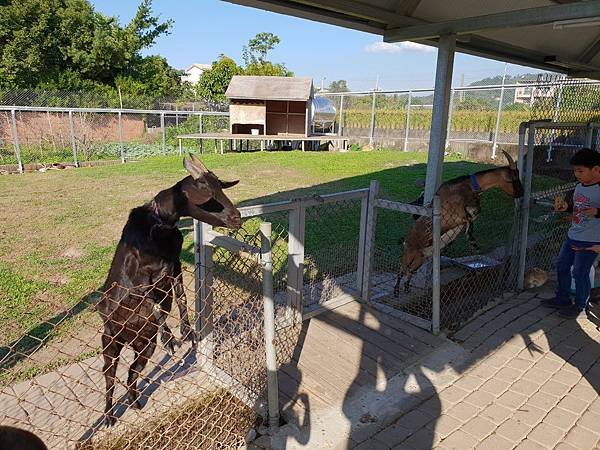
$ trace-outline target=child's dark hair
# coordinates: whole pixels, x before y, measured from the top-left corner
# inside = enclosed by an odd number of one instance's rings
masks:
[[[570,164],[574,166],[583,166],[588,168],[592,168],[596,166],[600,166],[600,153],[596,151],[589,148],[583,148],[576,153],[571,157]]]

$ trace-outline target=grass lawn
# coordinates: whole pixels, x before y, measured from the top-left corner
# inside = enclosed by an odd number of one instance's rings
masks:
[[[89,294],[100,287],[106,276],[116,244],[130,209],[145,202],[186,175],[180,157],[168,156],[151,158],[124,164],[0,177],[0,329],[0,359],[21,336],[28,334],[44,339],[52,336],[52,327],[43,321],[55,323],[67,317],[68,321],[56,330],[64,334],[77,318],[69,319],[85,308]],[[382,150],[371,152],[330,153],[274,152],[215,155],[207,155],[202,158],[206,165],[224,180],[241,179],[240,183],[227,192],[235,202],[243,204],[258,204],[305,195],[326,193],[368,187],[371,179],[380,181],[382,197],[409,202],[421,194],[414,181],[425,176],[426,154]],[[444,179],[477,171],[485,166],[450,157],[446,158]],[[495,205],[489,216],[501,221],[506,208],[512,208],[512,200],[501,193],[489,192],[484,201]],[[396,247],[402,231],[392,225],[383,226],[385,237]],[[475,230],[483,239],[499,227],[497,222],[483,222]],[[189,235],[184,246],[190,248],[191,239]],[[307,240],[311,226],[307,220]]]

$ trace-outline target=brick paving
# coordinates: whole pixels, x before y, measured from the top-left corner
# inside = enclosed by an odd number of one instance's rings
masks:
[[[356,446],[356,448],[387,449],[517,449],[599,449],[600,444],[600,333],[584,316],[574,320],[563,319],[555,311],[540,307],[539,301],[552,295],[551,287],[536,293],[525,292],[504,302],[476,318],[451,337],[471,353],[469,359],[456,369],[459,374],[453,382],[442,388],[437,389],[430,398],[400,417],[393,423]]]

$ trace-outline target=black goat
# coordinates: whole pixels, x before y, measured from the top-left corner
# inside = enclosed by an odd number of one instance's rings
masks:
[[[127,383],[129,404],[139,409],[137,379],[155,350],[157,335],[160,331],[161,341],[173,353],[178,342],[165,322],[175,296],[181,317],[180,329],[182,338],[195,344],[195,335],[190,325],[183,286],[180,256],[184,237],[175,224],[182,216],[189,216],[214,226],[237,228],[241,226],[241,214],[222,190],[238,183],[221,181],[192,154],[191,159],[184,159],[184,167],[191,174],[170,188],[160,192],[148,203],[131,211],[115,253],[108,276],[103,287],[103,295],[97,307],[104,324],[102,343],[106,389],[105,423],[110,426],[116,421],[112,411],[115,377],[119,356],[123,347],[128,344],[134,349],[135,357],[129,371]]]

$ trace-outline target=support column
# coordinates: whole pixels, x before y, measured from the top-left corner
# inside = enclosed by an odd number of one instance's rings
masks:
[[[446,35],[439,38],[435,86],[429,146],[424,203],[425,205],[430,204],[436,191],[441,183],[442,168],[445,148],[445,141],[447,129],[453,68],[456,42],[456,35]]]

